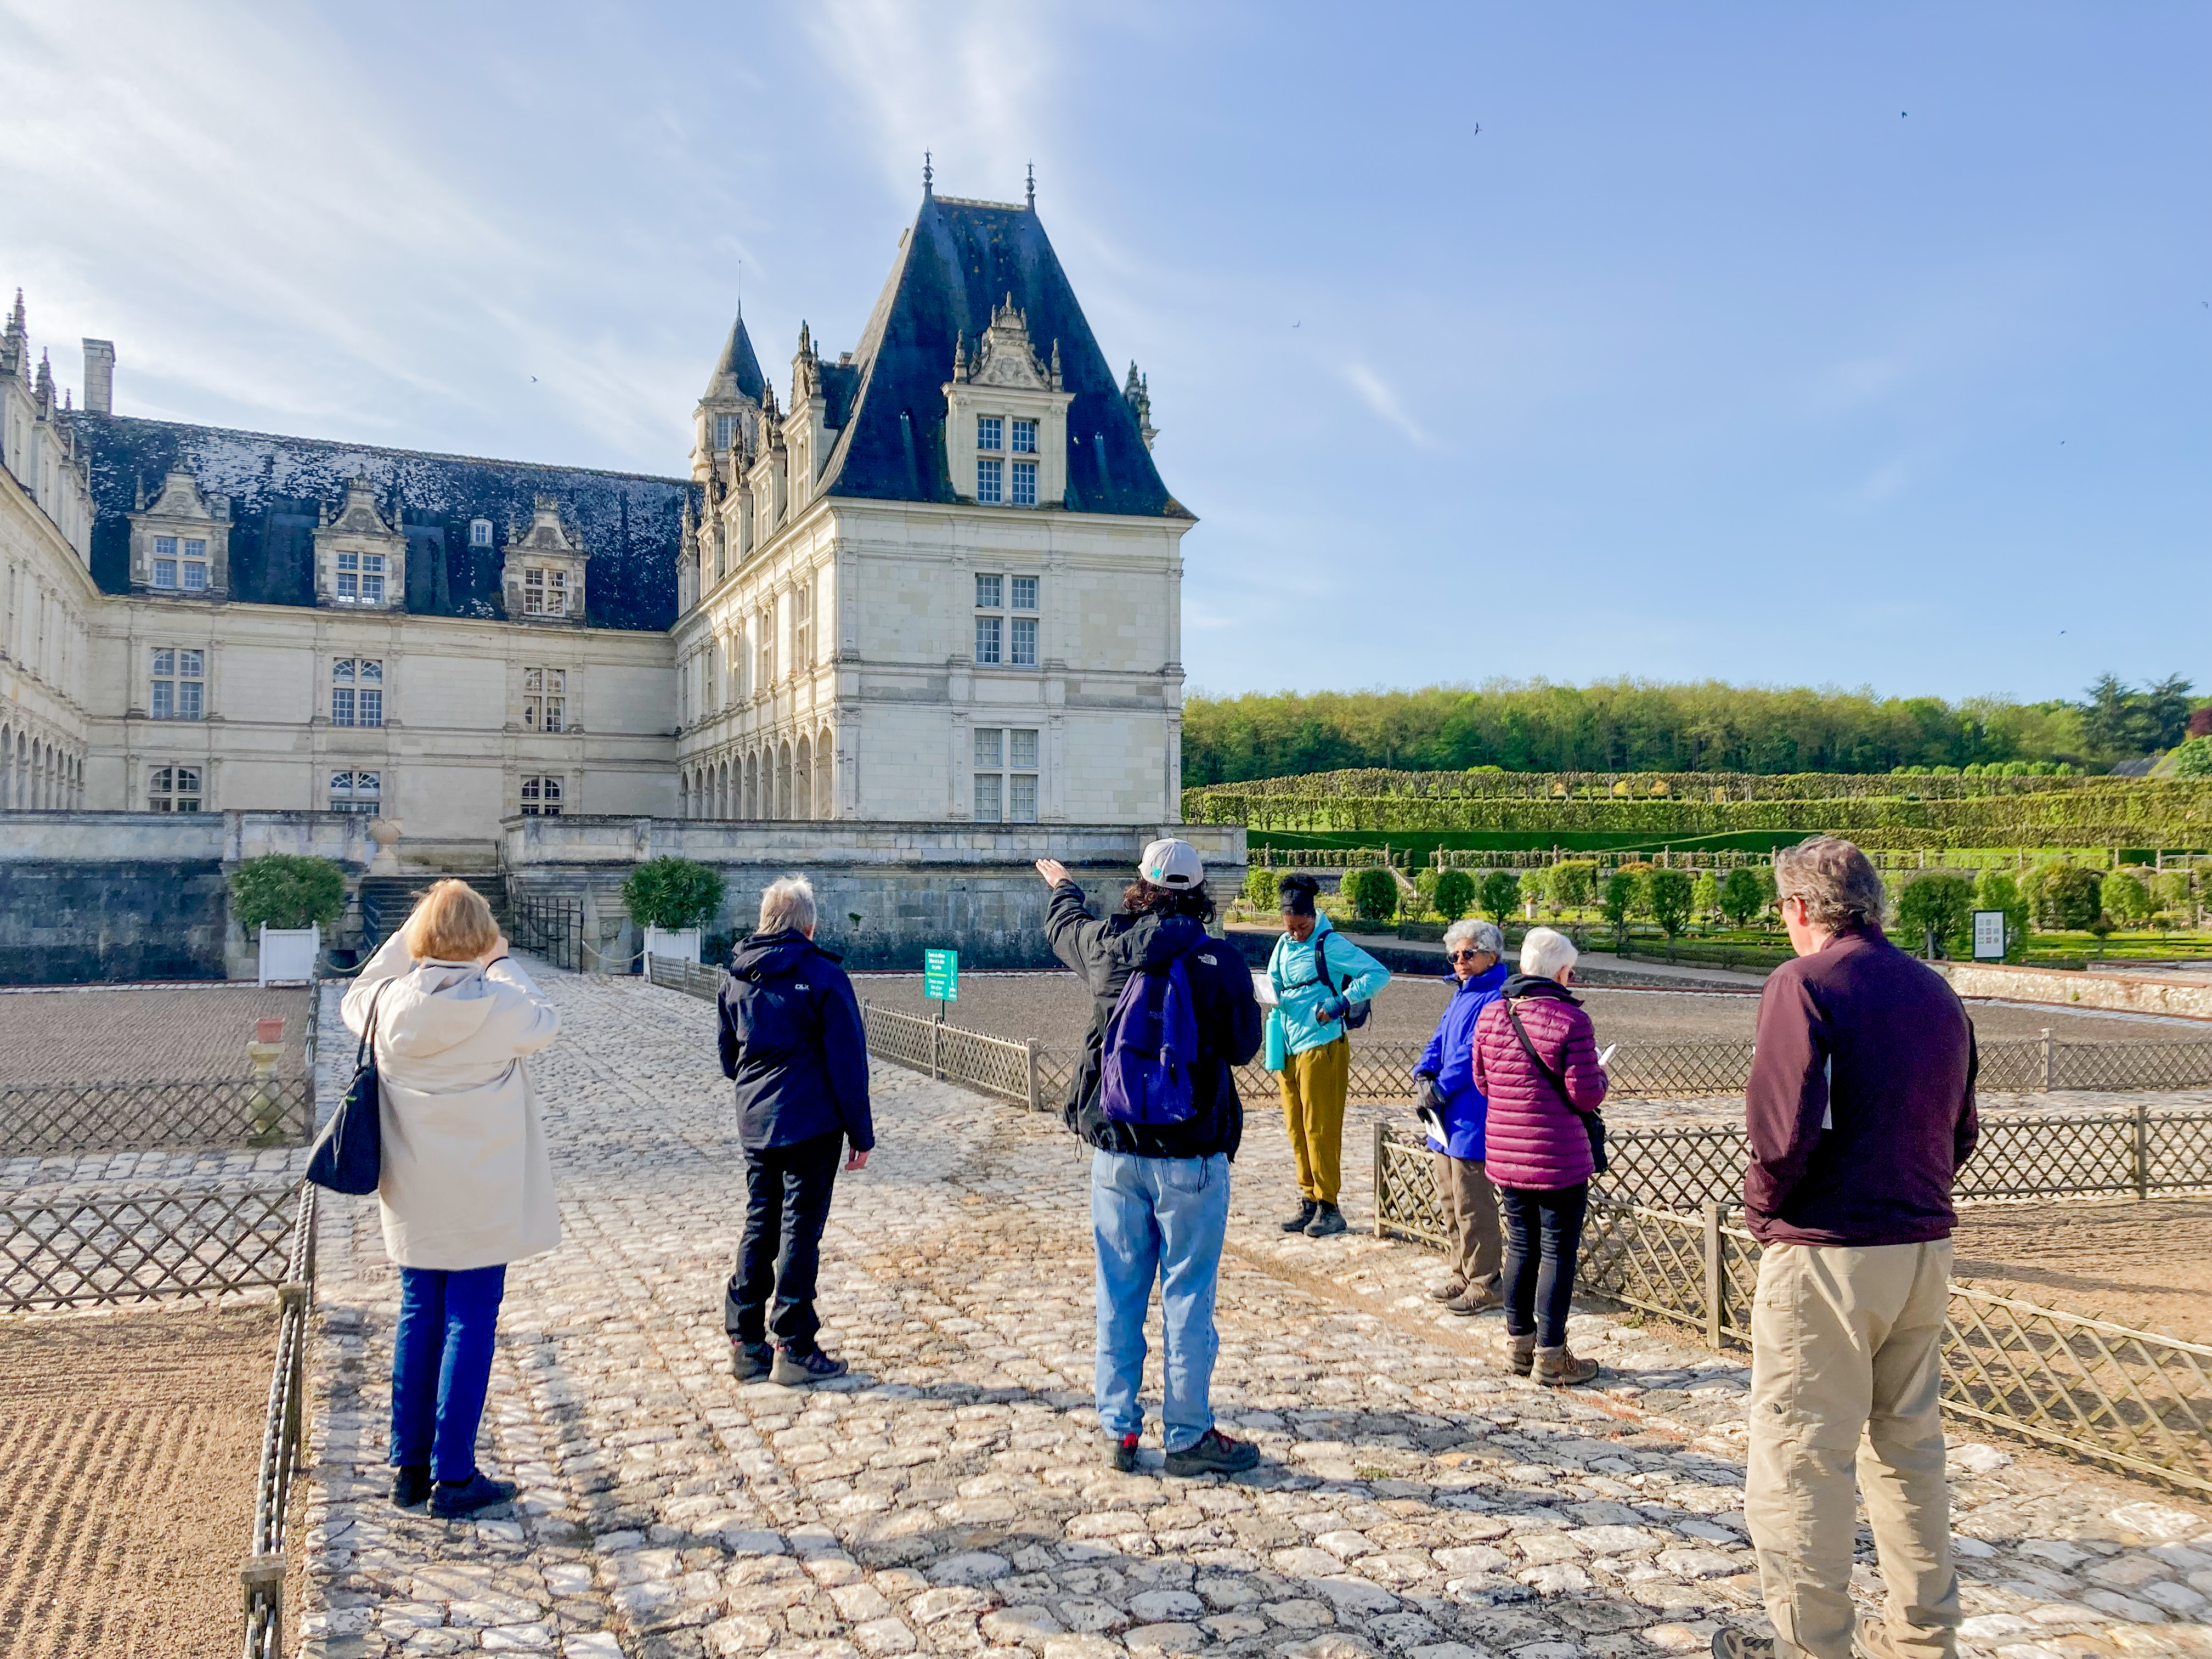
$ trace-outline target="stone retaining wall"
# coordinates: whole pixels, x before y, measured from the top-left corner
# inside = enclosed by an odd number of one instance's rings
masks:
[[[2212,978],[2096,973],[2001,964],[1937,963],[1961,997],[1978,997],[2212,1020]]]

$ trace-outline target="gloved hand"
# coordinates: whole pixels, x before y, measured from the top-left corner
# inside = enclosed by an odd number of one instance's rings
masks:
[[[1418,1071],[1414,1075],[1416,1087],[1415,1093],[1417,1107],[1439,1114],[1444,1109],[1446,1101],[1438,1086],[1437,1074]]]
[[[1349,1006],[1348,1000],[1340,994],[1328,998],[1317,1005],[1315,1012],[1316,1021],[1321,1024],[1333,1023],[1342,1018]]]

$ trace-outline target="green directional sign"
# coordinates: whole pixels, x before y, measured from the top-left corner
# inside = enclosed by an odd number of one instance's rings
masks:
[[[957,1000],[958,961],[957,950],[949,949],[929,949],[925,951],[925,996],[942,1002]]]

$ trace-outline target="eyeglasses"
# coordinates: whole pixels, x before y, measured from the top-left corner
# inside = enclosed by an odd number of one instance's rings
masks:
[[[1475,959],[1490,953],[1474,950],[1465,950],[1448,953],[1448,959],[1453,962]]]

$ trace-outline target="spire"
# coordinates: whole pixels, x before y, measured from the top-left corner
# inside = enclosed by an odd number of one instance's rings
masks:
[[[1036,210],[1036,186],[1034,164],[1032,161],[1028,166],[1026,191],[1026,201],[1027,210],[1033,214]]]
[[[703,401],[738,395],[757,402],[765,381],[743,319],[741,300],[737,313],[702,398]]]
[[[926,150],[923,178],[925,199],[930,198],[933,193],[933,172],[931,152]]]

